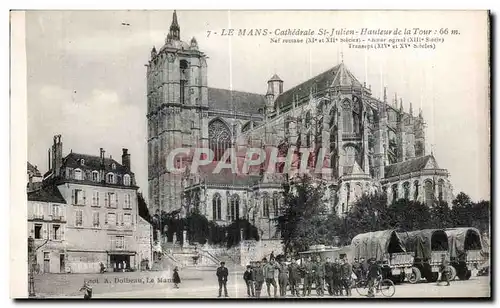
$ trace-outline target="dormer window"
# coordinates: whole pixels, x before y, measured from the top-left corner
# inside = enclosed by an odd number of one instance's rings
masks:
[[[116,168],[116,164],[114,163],[113,162],[111,166],[114,171]]]
[[[99,172],[97,171],[92,171],[92,181],[95,182],[99,182]]]
[[[125,176],[124,174],[123,180],[123,184],[126,186],[130,186],[131,184],[131,180],[130,175],[126,174]]]
[[[85,165],[85,160],[83,159],[80,160],[80,165],[83,166]]]
[[[81,170],[79,169],[75,169],[74,172],[74,179],[77,180],[82,180],[83,178],[83,174]]]
[[[108,172],[107,177],[106,179],[107,183],[114,184],[115,180],[114,174],[113,173],[109,173]]]

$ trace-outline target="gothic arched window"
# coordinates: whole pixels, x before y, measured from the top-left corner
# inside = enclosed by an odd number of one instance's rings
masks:
[[[337,117],[336,111],[336,107],[332,107],[329,114],[329,126],[331,130],[334,126],[336,122],[336,115]]]
[[[269,217],[270,215],[270,198],[268,194],[266,192],[263,197],[263,214],[262,212],[263,217]]]
[[[438,182],[438,199],[439,201],[443,201],[444,197],[444,180],[440,179]]]
[[[403,185],[404,195],[404,199],[405,199],[409,200],[410,194],[410,183],[408,182],[404,182]]]
[[[352,133],[353,129],[352,120],[352,112],[350,103],[346,100],[343,104],[342,109],[343,130],[344,133]]]
[[[358,98],[355,98],[354,101],[354,107],[352,111],[353,127],[353,131],[355,134],[359,134],[361,130],[361,113],[362,111],[361,104]]]
[[[212,208],[213,220],[221,220],[221,197],[219,194],[215,194],[213,197],[212,202]]]
[[[186,100],[186,90],[187,86],[186,86],[188,78],[188,71],[189,73],[188,66],[188,62],[185,60],[181,60],[180,63],[180,72],[181,76],[180,81],[180,104],[184,104]]]
[[[235,194],[231,197],[229,209],[228,214],[228,220],[231,221],[235,221],[239,219],[239,205],[240,201],[239,196]]]
[[[275,217],[279,216],[279,197],[277,193],[275,193],[273,194],[272,205],[272,210]]]
[[[414,196],[413,200],[416,201],[418,201],[419,189],[419,183],[418,181],[414,181]]]
[[[425,200],[425,204],[428,206],[432,206],[434,201],[434,186],[432,181],[431,180],[427,180],[424,184]]]
[[[397,184],[393,184],[392,187],[392,201],[395,202],[398,198],[398,186]]]
[[[214,155],[214,160],[218,161],[221,159],[225,151],[230,147],[231,143],[231,133],[229,128],[224,122],[219,119],[215,119],[210,123],[208,128],[209,134],[209,148],[213,151]]]

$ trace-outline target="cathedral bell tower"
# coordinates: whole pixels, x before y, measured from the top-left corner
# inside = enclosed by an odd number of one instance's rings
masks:
[[[185,160],[176,155],[173,164],[167,162],[168,153],[177,148],[194,147],[198,145],[206,144],[208,139],[207,122],[208,99],[207,78],[207,66],[205,53],[199,51],[196,39],[192,38],[189,44],[181,40],[179,23],[176,11],[174,11],[169,31],[163,46],[157,50],[154,46],[147,67],[147,92],[148,150],[148,169],[149,203],[153,210],[160,209],[168,212],[180,208],[182,204],[181,198],[182,192],[182,175],[174,171],[170,167],[180,168]]]

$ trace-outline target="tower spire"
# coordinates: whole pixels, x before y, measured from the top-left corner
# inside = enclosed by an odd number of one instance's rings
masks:
[[[387,87],[384,87],[383,96],[383,101],[386,102],[387,102]]]
[[[174,40],[180,40],[180,28],[178,22],[176,11],[174,9],[172,21],[169,34],[171,39]]]
[[[410,101],[410,107],[409,112],[412,117],[413,115],[413,111],[412,104]]]
[[[403,101],[401,97],[400,100],[400,112],[403,112]]]

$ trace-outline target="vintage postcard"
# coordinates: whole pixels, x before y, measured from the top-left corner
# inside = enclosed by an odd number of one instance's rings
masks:
[[[491,298],[490,254],[490,27],[488,11],[363,11],[336,10],[296,11],[189,10],[153,11],[58,11],[11,11],[12,170],[11,231],[11,298],[96,298],[216,298],[259,299],[326,298]]]

